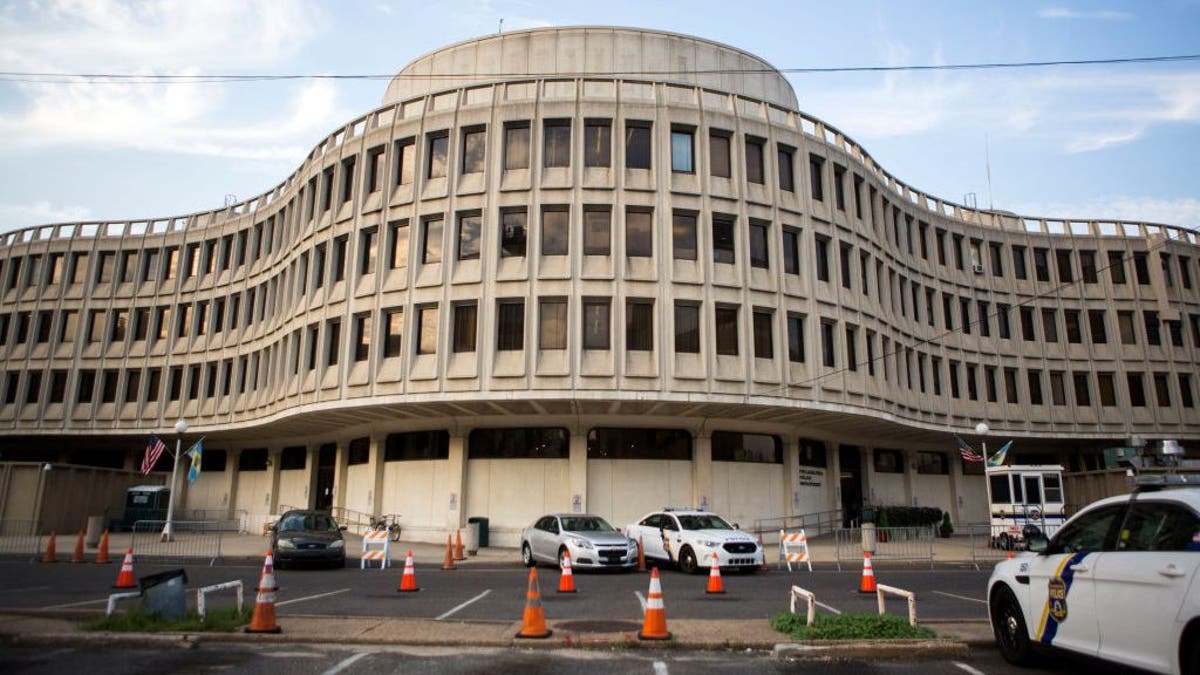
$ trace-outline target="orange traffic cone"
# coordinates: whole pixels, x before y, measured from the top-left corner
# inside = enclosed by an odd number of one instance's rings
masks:
[[[660,580],[657,567],[651,569],[651,576],[647,599],[645,605],[643,629],[637,635],[639,640],[666,640],[671,638],[671,633],[667,631],[666,619]]]
[[[275,608],[277,587],[274,575],[272,552],[267,552],[257,592],[256,602],[250,624],[245,629],[245,633],[280,633],[281,629],[276,622],[276,615]]]
[[[561,566],[561,572],[559,585],[557,591],[560,593],[575,593],[576,590],[573,579],[572,567],[569,552],[564,551]]]
[[[107,529],[103,531],[96,557],[94,561],[97,564],[108,564],[111,562],[109,558],[109,533]]]
[[[644,552],[644,544],[642,536],[639,536],[638,545],[638,561],[637,572],[646,572],[646,564]]]
[[[460,530],[456,528],[455,536],[454,557],[454,561],[461,561],[466,560],[466,557],[462,540]]]
[[[70,560],[71,563],[82,563],[86,562],[84,556],[84,544],[85,532],[84,530],[80,530],[78,535],[76,544]]]
[[[877,589],[869,552],[864,551],[864,563],[860,588],[860,593],[875,593]]]
[[[553,633],[546,625],[537,578],[536,568],[530,568],[527,591],[527,602],[524,610],[522,627],[516,638],[547,638]]]
[[[409,550],[406,557],[404,570],[398,592],[415,592],[420,590],[416,583],[413,556],[413,552]]]
[[[456,568],[454,563],[452,539],[448,533],[446,548],[442,570],[455,570]]]
[[[134,577],[132,548],[128,548],[124,557],[117,580],[113,588],[118,589],[125,589],[137,587]]]
[[[1006,558],[1011,560],[1014,556],[1012,549],[1007,552]]]
[[[721,594],[725,593],[718,563],[718,555],[714,551],[706,592],[708,594]]]
[[[49,536],[49,540],[42,559],[42,562],[47,563],[51,563],[56,562],[55,558],[56,554],[56,533],[52,530]]]

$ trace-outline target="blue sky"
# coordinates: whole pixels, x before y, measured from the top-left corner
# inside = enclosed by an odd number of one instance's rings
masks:
[[[110,0],[0,0],[0,71],[184,74],[391,74],[422,53],[450,43],[496,31],[501,17],[506,30],[555,25],[602,24],[665,29],[709,38],[756,53],[779,68],[1064,60],[1200,53],[1200,0],[1148,2],[825,2],[469,1],[167,0],[133,3]],[[1047,217],[1118,218],[1200,226],[1200,196],[1195,171],[1200,155],[1200,61],[1162,65],[1086,66],[1017,70],[791,75],[802,109],[839,128],[862,144],[884,168],[914,187],[955,202],[974,192],[980,205]],[[386,81],[295,81],[255,83],[151,84],[0,82],[0,230],[52,222],[165,217],[220,207],[228,194],[247,199],[280,183],[328,132],[380,104]],[[985,173],[989,153],[992,179],[990,191]]]

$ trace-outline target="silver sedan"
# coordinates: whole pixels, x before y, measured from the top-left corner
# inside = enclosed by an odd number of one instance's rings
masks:
[[[637,544],[611,526],[607,521],[597,516],[585,514],[552,514],[541,517],[531,526],[523,530],[521,548],[524,565],[531,567],[540,562],[561,565],[563,554],[569,552],[573,567],[601,569],[601,568],[632,569],[637,564]]]

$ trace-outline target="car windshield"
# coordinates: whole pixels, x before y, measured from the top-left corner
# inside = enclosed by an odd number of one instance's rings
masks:
[[[611,532],[615,530],[609,523],[602,518],[596,517],[565,517],[561,518],[562,528],[565,531],[582,532]]]
[[[338,526],[331,517],[321,514],[291,514],[284,517],[278,528],[280,532],[297,531],[338,531]]]
[[[682,515],[678,516],[682,528],[686,530],[721,529],[732,529],[731,526],[718,516],[708,514],[703,515]]]

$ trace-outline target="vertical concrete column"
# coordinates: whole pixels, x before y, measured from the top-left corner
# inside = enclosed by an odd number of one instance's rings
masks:
[[[587,467],[587,438],[585,429],[571,429],[571,434],[569,442],[569,463],[568,468],[570,492],[570,511],[584,513],[588,512],[587,489],[588,482]]]
[[[703,509],[712,508],[713,498],[712,459],[711,432],[705,428],[697,432],[694,443],[693,463],[693,505]]]
[[[443,498],[447,509],[445,522],[448,530],[465,527],[466,477],[467,452],[465,432],[454,428],[450,433],[448,450],[447,479],[448,492]]]
[[[914,494],[913,485],[916,468],[916,451],[907,448],[902,450],[904,463],[904,470],[903,475],[905,502],[905,506],[913,506]]]
[[[370,438],[368,470],[372,478],[372,486],[368,498],[368,504],[371,509],[370,513],[373,518],[377,518],[383,514],[383,492],[385,458],[386,436],[372,434]]]
[[[305,501],[303,508],[310,509],[315,507],[315,503],[317,487],[319,452],[319,445],[308,445],[306,448],[306,462],[305,466],[306,476],[306,485],[304,495]]]
[[[959,497],[960,483],[963,477],[961,461],[954,461],[953,456],[950,456],[949,464],[950,464],[949,470],[950,504],[947,510],[950,513],[953,525],[956,527],[962,522],[962,510]]]
[[[826,488],[826,501],[828,510],[838,510],[843,508],[841,485],[840,451],[836,442],[828,442],[826,446],[826,478],[825,482]],[[860,474],[865,472],[860,470]]]
[[[239,474],[237,467],[241,450],[235,449],[230,449],[227,453],[226,469],[225,492],[223,502],[227,508],[227,518],[232,518],[237,507],[237,494]]]
[[[282,447],[268,447],[268,469],[270,476],[269,498],[266,506],[268,515],[272,515],[277,512],[279,504],[281,461]]]
[[[783,436],[783,460],[782,469],[783,501],[780,513],[790,517],[798,515],[800,498],[798,480],[798,467],[799,439],[795,436]]]
[[[346,495],[348,487],[348,441],[340,438],[336,443],[336,452],[334,482],[334,500],[333,505],[335,509],[342,510],[346,508]]]

